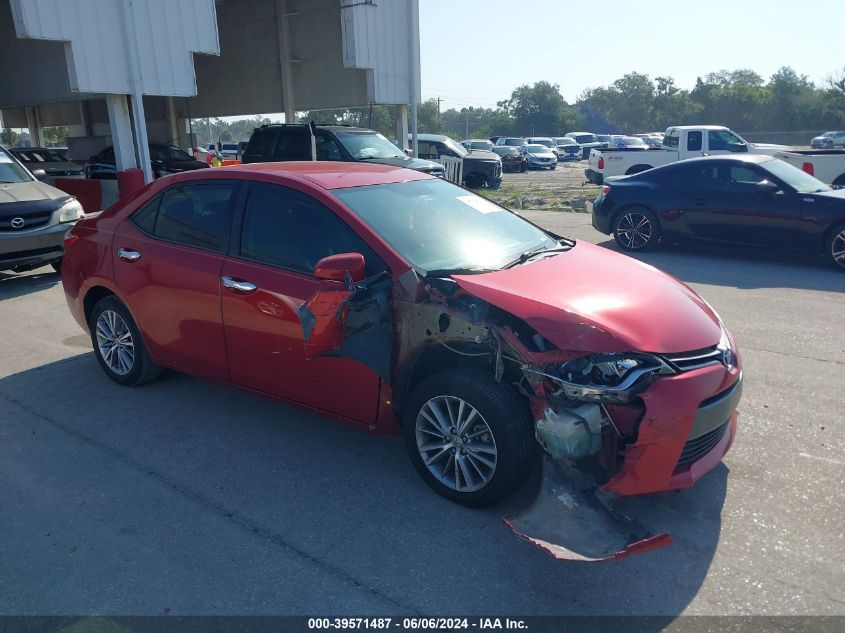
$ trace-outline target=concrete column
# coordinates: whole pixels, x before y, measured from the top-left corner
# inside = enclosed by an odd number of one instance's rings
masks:
[[[44,145],[42,130],[38,119],[36,107],[25,107],[25,114],[31,141],[33,147],[43,147]]]
[[[292,58],[290,46],[290,35],[289,18],[296,13],[288,11],[287,0],[276,0],[277,31],[283,104],[283,110],[285,114],[285,123],[295,123],[294,86],[292,68]]]
[[[409,110],[408,105],[397,105],[395,114],[396,120],[396,137],[400,148],[404,150],[409,149]]]
[[[115,153],[117,172],[137,167],[132,134],[132,127],[126,95],[118,95],[110,94],[106,97],[112,141]]]

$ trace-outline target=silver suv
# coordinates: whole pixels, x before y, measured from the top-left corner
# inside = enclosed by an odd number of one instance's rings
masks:
[[[20,272],[50,264],[59,272],[63,249],[63,237],[68,228],[85,213],[76,198],[37,180],[14,156],[4,148],[0,147],[0,271],[9,270]]]

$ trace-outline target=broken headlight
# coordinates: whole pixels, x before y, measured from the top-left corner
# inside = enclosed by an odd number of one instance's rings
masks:
[[[660,358],[651,354],[635,353],[601,353],[575,359],[554,367],[547,375],[560,387],[566,397],[575,400],[595,402],[626,403],[630,401],[659,375],[676,373],[673,369]]]

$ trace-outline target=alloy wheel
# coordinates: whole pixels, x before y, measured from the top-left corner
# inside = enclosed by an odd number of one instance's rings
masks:
[[[834,237],[831,243],[831,255],[835,263],[839,266],[845,268],[845,229],[843,229]]]
[[[117,312],[110,310],[104,310],[97,318],[95,330],[98,351],[101,357],[111,371],[120,376],[125,376],[132,370],[135,360],[135,354],[134,343],[131,332],[123,319]]]
[[[639,249],[644,247],[652,237],[653,229],[652,223],[644,214],[636,212],[632,212],[623,216],[619,221],[616,228],[616,234],[626,247],[633,249]]]
[[[497,460],[497,450],[492,431],[480,413],[463,399],[453,396],[438,396],[425,403],[418,414],[415,427],[417,447],[423,462],[430,472],[440,483],[457,492],[475,492],[485,487],[491,480],[496,470]]]

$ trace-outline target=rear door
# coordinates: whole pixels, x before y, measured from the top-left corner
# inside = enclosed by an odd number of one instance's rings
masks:
[[[233,215],[240,189],[239,182],[215,180],[177,184],[167,189],[118,227],[112,243],[115,278],[154,358],[160,362],[190,373],[221,380],[227,379],[228,373],[220,304],[220,275],[231,234]]]
[[[336,357],[307,358],[302,326],[298,312],[301,306],[321,289],[321,284],[313,275],[314,265],[325,256],[355,251],[365,256],[368,277],[385,271],[386,267],[368,245],[326,205],[304,192],[274,184],[251,183],[232,256],[226,260],[221,275],[224,281],[222,305],[231,380],[235,383],[366,423],[373,423],[377,414],[380,377],[357,361]]]

